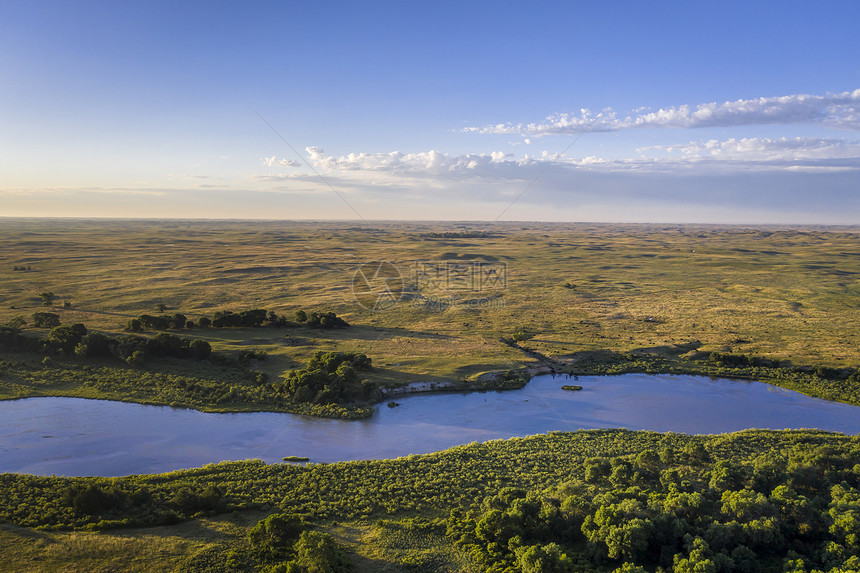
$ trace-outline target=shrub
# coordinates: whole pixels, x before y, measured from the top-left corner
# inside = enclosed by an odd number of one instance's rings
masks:
[[[37,312],[32,314],[32,323],[35,328],[52,328],[60,326],[61,322],[58,314],[46,312]]]

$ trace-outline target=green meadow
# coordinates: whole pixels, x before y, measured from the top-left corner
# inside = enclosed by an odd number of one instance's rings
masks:
[[[856,366],[860,361],[856,340],[860,322],[860,237],[855,229],[811,228],[771,228],[519,223],[469,224],[257,222],[89,221],[4,219],[0,228],[0,321],[42,310],[38,293],[48,290],[56,294],[54,307],[65,323],[82,322],[91,328],[118,332],[134,315],[157,312],[158,303],[192,317],[223,309],[264,308],[287,314],[299,309],[327,309],[345,317],[355,328],[327,337],[297,335],[291,345],[275,332],[207,332],[214,345],[229,347],[253,345],[279,356],[273,375],[308,357],[314,347],[366,350],[382,366],[410,377],[458,377],[482,367],[510,366],[523,358],[496,341],[523,327],[535,333],[530,345],[548,355],[562,357],[585,350],[628,350],[700,341],[699,351],[733,351],[815,365]],[[436,287],[434,293],[454,303],[440,310],[405,299],[386,311],[372,312],[355,303],[353,277],[360,264],[387,260],[401,270],[406,285],[414,282],[413,270],[421,262],[497,262],[506,265],[506,284],[485,288],[496,304],[470,305],[463,301],[482,295],[482,288]],[[486,237],[438,238],[427,235],[460,232],[478,235],[482,230]],[[17,265],[32,267],[30,271],[13,272]]]

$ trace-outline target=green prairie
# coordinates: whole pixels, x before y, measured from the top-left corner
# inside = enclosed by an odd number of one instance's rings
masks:
[[[193,318],[216,311],[262,308],[289,315],[300,309],[334,311],[355,326],[334,331],[214,330],[192,332],[222,349],[258,348],[274,357],[261,367],[277,377],[307,360],[315,350],[360,351],[373,358],[379,379],[393,382],[461,379],[483,371],[515,367],[533,360],[498,340],[526,328],[531,336],[527,346],[547,356],[565,358],[582,351],[663,348],[698,341],[695,352],[732,352],[790,361],[798,365],[860,366],[860,234],[852,228],[749,228],[739,227],[513,223],[463,224],[197,221],[121,221],[1,219],[0,224],[0,323],[43,310],[39,293],[48,290],[56,294],[53,310],[67,323],[82,322],[90,328],[119,333],[129,319],[142,313],[156,313],[159,304]],[[430,303],[410,295],[385,311],[371,312],[356,302],[353,280],[362,263],[387,260],[401,272],[406,288],[425,290],[420,274],[423,263],[497,265],[506,278],[491,285],[435,284]],[[18,265],[32,270],[12,271]]]

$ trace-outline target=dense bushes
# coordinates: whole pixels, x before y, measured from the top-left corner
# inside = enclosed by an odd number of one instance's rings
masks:
[[[61,322],[58,314],[46,312],[35,312],[32,316],[32,325],[37,328],[52,328],[60,326]]]
[[[211,325],[216,328],[227,327],[260,327],[267,318],[267,311],[262,309],[254,309],[236,313],[229,311],[221,311],[214,313]]]
[[[860,567],[860,546],[857,542],[860,525],[860,451],[855,439],[853,448],[840,450],[827,446],[795,447],[782,452],[761,451],[756,457],[742,461],[734,457],[709,464],[707,447],[718,440],[713,438],[706,442],[692,440],[665,464],[653,449],[609,460],[602,458],[586,460],[584,477],[569,480],[547,492],[507,488],[483,500],[481,508],[467,513],[453,512],[448,524],[448,536],[467,549],[485,571],[574,571],[618,568],[622,571],[665,570],[671,568],[677,572],[761,572],[782,564],[782,571],[850,571]]]
[[[263,565],[262,571],[269,573],[286,572],[301,573],[305,572],[324,573],[338,573],[351,571],[352,567],[343,550],[331,536],[325,533],[306,529],[310,526],[299,514],[282,513],[271,515],[261,520],[247,533],[247,549],[244,553],[233,551],[231,557],[234,562],[241,557],[245,561]]]
[[[310,327],[327,329],[336,328],[347,328],[349,325],[346,321],[339,317],[333,312],[312,312],[308,314],[301,310],[296,312],[296,318],[298,322]]]
[[[204,316],[199,318],[196,322],[187,319],[184,314],[178,313],[171,315],[160,315],[156,316],[144,314],[128,321],[125,328],[129,332],[138,332],[144,330],[161,330],[191,328],[196,326],[202,328],[255,328],[266,326],[281,328],[301,324],[316,328],[344,328],[350,325],[333,312],[313,312],[309,314],[301,310],[296,312],[296,322],[289,322],[287,318],[272,311],[267,311],[263,309],[251,309],[237,312],[227,310],[215,312],[211,318]]]
[[[285,394],[293,401],[303,403],[328,404],[342,403],[359,399],[368,400],[376,395],[376,387],[369,381],[360,379],[358,373],[371,370],[371,359],[361,353],[316,352],[303,370],[291,371],[284,382],[276,386],[277,390]]]
[[[250,359],[264,359],[265,353],[253,352],[240,353],[238,357],[214,353],[208,361],[195,361],[194,357],[203,358],[211,349],[206,341],[187,340],[164,333],[151,339],[130,335],[108,340],[110,354],[128,363],[106,359],[80,359],[103,348],[104,335],[89,332],[76,347],[74,357],[47,360],[38,366],[29,361],[0,364],[0,398],[17,398],[36,395],[95,397],[151,404],[162,404],[194,408],[206,411],[239,411],[256,410],[279,411],[326,417],[359,419],[372,416],[373,408],[331,403],[295,403],[280,383],[270,384],[265,373],[250,369]],[[17,340],[20,335],[8,333],[11,341]],[[0,344],[6,335],[0,328]],[[31,344],[32,339],[24,338],[24,343]],[[164,362],[154,358],[166,358]]]

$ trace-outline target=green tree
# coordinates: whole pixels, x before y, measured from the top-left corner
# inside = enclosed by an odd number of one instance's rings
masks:
[[[647,573],[646,569],[638,565],[629,562],[625,562],[621,567],[615,569],[612,573]]]
[[[46,312],[37,312],[32,315],[33,326],[37,328],[52,328],[60,326],[61,322],[58,314]]]
[[[860,556],[860,491],[844,485],[835,485],[831,490],[831,501],[828,512],[832,522],[830,532],[853,556]]]
[[[546,545],[535,545],[520,547],[515,552],[517,565],[523,573],[568,573],[573,571],[573,564],[571,560],[562,550],[560,546],[555,543],[550,543]]]
[[[248,539],[253,552],[265,559],[282,559],[291,553],[294,542],[298,539],[304,528],[304,524],[300,516],[288,513],[272,514],[258,522],[248,533]]]
[[[351,564],[343,550],[329,534],[315,531],[303,531],[294,547],[296,556],[294,563],[300,568],[297,570],[309,573],[346,573],[352,570]]]
[[[711,472],[710,487],[718,491],[733,490],[737,490],[742,488],[746,480],[746,473],[744,468],[735,463],[722,460],[713,465]]]
[[[189,346],[192,358],[196,360],[203,360],[209,358],[212,352],[211,346],[206,340],[196,339],[191,342]]]
[[[42,305],[48,307],[53,305],[53,300],[55,296],[52,291],[42,291],[38,296],[42,298]]]
[[[126,362],[130,365],[137,368],[144,366],[147,360],[145,351],[141,350],[135,350],[126,358]]]
[[[71,354],[87,333],[86,327],[82,323],[77,323],[69,326],[60,326],[56,327],[51,330],[46,342],[55,348]]]
[[[639,501],[634,499],[624,499],[617,503],[604,503],[591,515],[587,516],[582,525],[582,531],[593,544],[604,545],[610,558],[617,559],[622,558],[635,561],[648,547],[649,540],[654,530],[654,525]]]
[[[716,573],[718,569],[716,562],[712,559],[713,555],[707,543],[701,537],[697,537],[692,541],[688,556],[683,558],[682,554],[675,554],[673,568],[674,573]]]
[[[81,341],[75,346],[75,354],[84,357],[102,357],[111,355],[110,344],[110,339],[104,334],[96,332],[92,332],[82,337]]]

